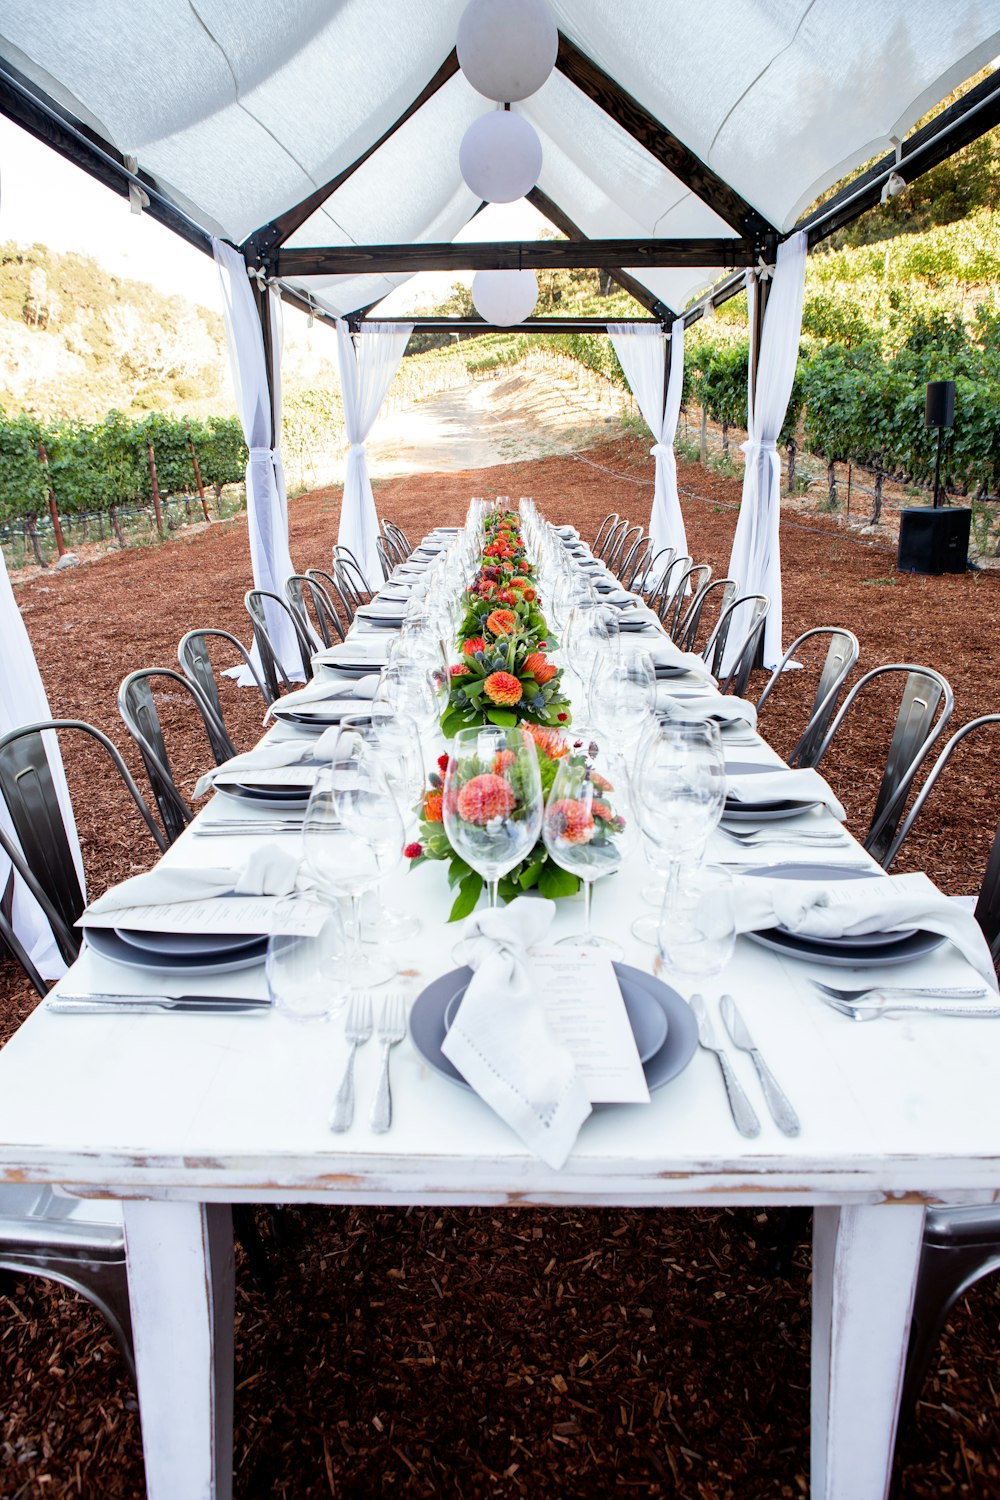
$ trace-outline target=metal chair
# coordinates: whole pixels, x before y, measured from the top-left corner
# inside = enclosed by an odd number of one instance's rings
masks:
[[[396,563],[388,542],[384,535],[379,535],[376,539],[375,545],[383,578],[383,582],[387,582],[392,575]]]
[[[906,799],[918,770],[950,718],[953,710],[954,696],[948,681],[934,669],[908,664],[890,664],[873,669],[861,677],[849,691],[819,746],[812,763],[818,768],[859,695],[871,683],[890,673],[906,673],[904,686],[870,827],[864,842],[865,849],[881,863],[887,856],[903,814]]]
[[[608,513],[602,522],[591,545],[591,551],[596,557],[601,555],[600,549],[607,540],[607,536],[620,519],[618,513]]]
[[[653,544],[652,539],[640,527],[635,539],[622,554],[619,566],[619,578],[625,588],[629,588],[643,557],[648,558],[649,552]]]
[[[335,639],[343,640],[344,634],[332,603],[319,582],[306,575],[293,575],[285,581],[285,591],[290,605],[304,631],[314,640],[314,651],[332,645]],[[310,615],[310,605],[312,609],[312,619]]]
[[[738,586],[735,580],[728,578],[714,579],[709,579],[695,592],[673,634],[673,638],[680,649],[690,651],[695,649],[698,633],[701,626],[705,606],[712,594],[719,593],[719,617],[733,600]]]
[[[311,568],[306,570],[305,576],[319,585],[334,608],[334,612],[337,617],[336,626],[341,640],[345,639],[346,633],[343,622],[337,614],[337,605],[342,613],[348,629],[354,620],[354,611],[350,602],[330,573],[320,569]]]
[[[9,813],[18,847],[6,839],[3,846],[45,913],[64,961],[72,964],[79,951],[83,935],[74,925],[83,912],[86,902],[59,804],[44,737],[48,731],[79,731],[96,741],[107,754],[161,853],[168,843],[117,748],[103,732],[81,720],[49,720],[21,726],[0,737],[0,791]],[[37,986],[35,976],[29,968],[28,975]]]
[[[178,661],[185,676],[197,686],[211,705],[220,721],[225,722],[218,686],[208,650],[207,641],[216,638],[224,640],[236,651],[250,672],[266,706],[275,700],[269,694],[252,660],[250,653],[239,639],[227,631],[216,628],[205,628],[189,631],[183,636],[178,646]]]
[[[258,651],[268,690],[273,692],[275,698],[279,696],[283,687],[286,691],[291,684],[268,632],[265,603],[286,613],[293,628],[306,681],[312,677],[312,655],[316,648],[303,630],[294,612],[286,600],[271,591],[251,589],[244,596],[245,605],[251,620]]]
[[[675,640],[680,616],[686,599],[689,594],[697,595],[711,580],[712,570],[709,564],[694,564],[680,574],[670,599],[663,611],[663,622],[668,634]]]
[[[333,550],[334,573],[343,591],[349,592],[355,600],[355,607],[370,600],[373,591],[357,559],[348,547],[336,543]]]
[[[736,598],[731,598],[724,609],[722,609],[701,653],[703,659],[715,676],[719,676],[729,636],[736,614],[749,600],[765,596],[743,596]]]
[[[671,582],[675,574],[685,573],[692,565],[694,559],[684,554],[674,556],[665,569],[657,588],[648,600],[648,607],[656,613],[661,623],[663,623],[668,605],[673,598],[674,588]]]
[[[625,517],[617,519],[604,538],[600,550],[594,549],[594,555],[600,558],[610,568],[612,555],[619,539],[629,528],[629,523]]]
[[[193,819],[194,813],[179,790],[173,775],[151,684],[154,680],[180,688],[184,697],[200,716],[216,764],[220,765],[238,753],[223,724],[197,686],[178,672],[169,668],[148,668],[132,672],[121,683],[118,694],[119,711],[140,752],[169,839],[172,843]]]
[[[404,560],[412,553],[413,548],[406,535],[400,527],[383,517],[381,522],[383,533],[393,541],[398,548],[402,549]]]
[[[605,560],[607,568],[611,571],[620,575],[623,559],[635,542],[641,538],[643,529],[639,524],[625,528],[616,539]]]
[[[739,647],[728,675],[719,675],[719,686],[722,693],[732,693],[737,696],[743,696],[756,661],[770,605],[770,597],[761,595],[750,595],[735,601],[730,608],[735,609],[739,604],[753,601],[751,619],[742,643]]]
[[[646,577],[640,590],[649,605],[654,600],[664,579],[668,572],[675,556],[675,549],[671,547],[660,548],[648,563]]]
[[[802,735],[786,759],[790,766],[810,767],[814,764],[813,757],[827,729],[843,684],[858,659],[860,650],[858,638],[844,627],[815,627],[800,634],[785,653],[780,664],[775,668],[756,703],[758,717],[765,702],[782,676],[787,665],[806,642],[819,636],[830,635],[829,647],[819,677],[810,713]]]
[[[396,527],[384,527],[383,540],[393,568],[405,562],[410,554],[403,534]]]

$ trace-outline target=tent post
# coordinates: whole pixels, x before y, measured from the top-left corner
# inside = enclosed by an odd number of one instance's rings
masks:
[[[750,327],[749,354],[749,387],[751,403],[756,403],[756,388],[766,307],[771,285],[771,279],[761,279],[754,271],[756,286],[755,314]]]
[[[273,343],[269,295],[269,289],[265,286],[261,286],[254,277],[251,281],[251,289],[261,326],[270,410],[270,447],[277,448],[280,435],[277,431],[275,392],[275,353]]]
[[[669,336],[664,339],[664,355],[662,396],[661,411],[665,414],[672,358],[672,340]]]

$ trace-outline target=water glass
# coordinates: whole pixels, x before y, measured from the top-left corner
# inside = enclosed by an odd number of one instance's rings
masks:
[[[340,911],[336,905],[329,905],[320,931],[312,936],[277,933],[268,939],[265,967],[268,990],[277,1012],[295,1021],[326,1020],[344,1006],[349,986],[348,943]]]
[[[576,876],[584,886],[585,914],[583,934],[560,940],[580,946],[600,949],[610,957],[623,957],[623,951],[616,941],[593,934],[591,913],[593,882],[621,868],[630,819],[623,780],[605,775],[598,767],[604,763],[597,743],[587,730],[574,732],[574,748],[560,762],[546,802],[541,834],[550,858],[561,868]]]
[[[658,945],[659,957],[669,969],[679,974],[705,977],[719,974],[731,960],[735,943],[734,910],[734,887],[731,873],[720,867],[706,866],[686,873],[684,879],[677,881],[668,893],[660,919]]]

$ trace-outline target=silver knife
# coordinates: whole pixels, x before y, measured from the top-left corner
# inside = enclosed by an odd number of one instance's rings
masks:
[[[172,1012],[229,1014],[258,1013],[271,1009],[271,1000],[252,997],[236,997],[213,995],[188,995],[174,996],[152,995],[75,994],[59,993],[46,999],[45,1008],[50,1011],[63,1014],[127,1013],[134,1014]]]
[[[704,1049],[714,1052],[721,1068],[734,1121],[740,1133],[746,1137],[756,1137],[760,1132],[760,1123],[722,1048],[716,1040],[714,1030],[708,1016],[703,997],[699,994],[693,994],[688,1002],[697,1020],[700,1044]]]
[[[725,993],[721,998],[720,1007],[723,1020],[730,1037],[737,1047],[749,1053],[754,1064],[769,1109],[776,1124],[785,1135],[796,1136],[800,1134],[801,1124],[799,1118],[756,1047],[731,995]]]

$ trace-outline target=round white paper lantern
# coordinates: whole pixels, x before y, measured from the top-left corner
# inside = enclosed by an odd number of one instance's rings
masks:
[[[556,61],[558,38],[556,24],[544,0],[470,0],[460,19],[457,37],[457,51],[460,67],[473,88],[488,98],[502,103],[520,100],[538,91],[551,73]]]
[[[476,273],[472,285],[472,298],[475,307],[486,322],[505,327],[520,323],[530,315],[536,304],[538,296],[538,280],[533,271],[489,270]]]
[[[520,199],[534,187],[541,172],[542,160],[541,144],[532,126],[522,117],[506,111],[497,111],[478,118],[466,131],[459,150],[459,164],[463,179],[475,195],[490,203],[508,203]]]

